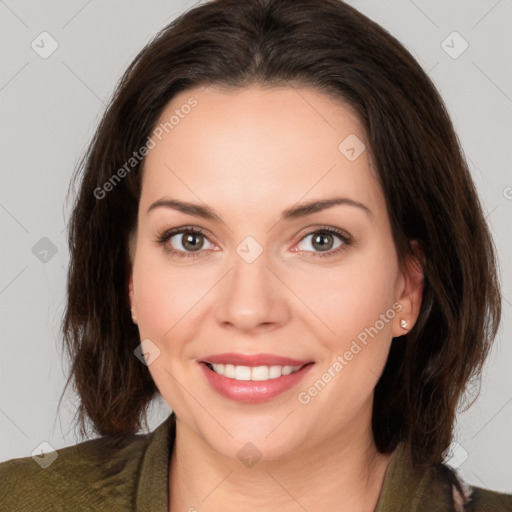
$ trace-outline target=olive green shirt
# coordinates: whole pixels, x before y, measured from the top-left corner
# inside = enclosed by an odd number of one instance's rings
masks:
[[[0,512],[30,512],[49,511],[168,512],[168,502],[169,462],[175,438],[175,415],[171,414],[154,432],[144,435],[134,435],[126,446],[119,448],[110,448],[102,437],[57,450],[58,457],[44,470],[44,455],[40,464],[31,457],[13,459],[0,464]],[[400,444],[394,453],[387,470],[380,498],[374,512],[431,512],[461,510],[471,510],[482,512],[512,511],[512,495],[498,493],[474,487],[463,489],[465,494],[471,493],[472,498],[465,509],[454,507],[452,479],[454,474],[446,465],[428,466],[413,471],[404,444]],[[199,502],[195,507],[201,509]]]

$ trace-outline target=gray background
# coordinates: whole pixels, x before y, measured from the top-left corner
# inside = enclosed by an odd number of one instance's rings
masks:
[[[65,300],[65,271],[68,261],[65,227],[71,205],[64,202],[71,173],[91,136],[120,75],[143,46],[157,31],[195,3],[191,1],[122,1],[74,0],[65,2],[0,0],[0,38],[1,58],[0,81],[1,146],[0,233],[2,244],[0,272],[0,303],[2,338],[0,377],[0,460],[30,455],[44,440],[56,449],[79,442],[70,424],[77,398],[68,393],[59,412],[57,406],[68,366],[60,351],[59,324]],[[510,222],[512,205],[511,144],[512,81],[510,23],[512,8],[511,0],[445,1],[407,0],[394,1],[354,0],[350,3],[383,26],[407,46],[435,82],[447,104],[465,152],[495,238],[501,265],[504,296],[503,322],[493,351],[486,364],[481,394],[471,409],[458,417],[451,463],[469,483],[512,493],[512,411],[511,272],[512,252]],[[160,399],[151,410],[151,429],[157,426],[170,411]],[[44,60],[31,46],[33,40],[41,52],[51,49],[51,40],[39,34],[46,31],[58,42],[58,49]],[[470,47],[459,55],[466,41]]]

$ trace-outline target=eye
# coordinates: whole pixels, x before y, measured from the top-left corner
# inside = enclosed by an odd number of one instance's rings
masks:
[[[164,246],[165,250],[174,255],[180,257],[199,257],[204,249],[212,249],[213,245],[208,239],[205,233],[200,229],[192,227],[183,227],[166,231],[158,236],[157,243]]]
[[[195,227],[181,227],[165,231],[158,236],[156,241],[159,245],[163,246],[165,250],[173,256],[189,258],[194,258],[201,257],[205,251],[214,247],[203,230]],[[335,256],[351,245],[352,239],[350,235],[344,231],[339,229],[328,227],[322,227],[308,233],[304,236],[296,247],[290,250],[293,252],[298,252],[313,253],[307,257],[324,257]]]
[[[333,228],[320,228],[305,235],[297,246],[300,249],[292,249],[293,252],[313,252],[312,257],[323,257],[336,255],[347,248],[351,243],[351,237],[344,231]]]

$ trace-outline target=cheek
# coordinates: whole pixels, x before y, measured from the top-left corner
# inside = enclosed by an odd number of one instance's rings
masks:
[[[211,287],[210,281],[204,272],[193,272],[190,267],[179,267],[170,263],[166,255],[153,247],[141,245],[137,248],[136,257],[133,268],[133,278],[137,308],[138,326],[141,340],[150,339],[158,348],[159,354],[149,366],[148,369],[157,387],[167,403],[176,411],[186,410],[187,394],[178,383],[191,379],[190,373],[192,366],[182,364],[191,359],[191,340],[195,338],[201,324],[196,317],[201,310],[197,306]]]
[[[314,319],[320,327],[316,329],[316,338],[325,353],[314,379],[305,383],[301,389],[304,393],[299,400],[310,397],[318,411],[328,408],[333,410],[329,422],[334,428],[341,423],[345,422],[369,400],[385,366],[392,340],[392,327],[396,312],[393,308],[395,276],[392,257],[385,265],[372,260],[373,266],[364,263],[351,265],[332,273],[329,278],[318,280],[306,296],[315,304],[314,309],[317,316],[322,319],[323,325]],[[302,293],[308,292],[305,286]],[[325,387],[327,392],[320,391]]]
[[[393,272],[390,272],[389,268],[385,269],[377,266],[369,266],[364,271],[351,273],[350,280],[347,280],[345,289],[340,293],[339,304],[343,304],[345,310],[342,316],[345,325],[351,326],[351,335],[355,336],[354,328],[359,333],[372,326],[376,323],[382,314],[386,314],[392,308],[394,296],[394,291],[395,277]],[[383,330],[391,330],[391,324],[385,324],[389,327]]]
[[[393,321],[397,312],[393,309],[395,286],[398,270],[392,246],[389,252],[376,250],[363,264],[355,266],[345,280],[345,287],[341,288],[337,299],[341,309],[336,326],[339,331],[339,341],[331,351],[342,358],[344,378],[341,382],[347,391],[352,390],[355,395],[369,393],[373,390],[384,368],[392,341]]]
[[[133,276],[139,328],[142,336],[162,340],[171,330],[179,327],[183,324],[189,323],[194,314],[194,307],[208,290],[208,280],[204,272],[195,272],[190,269],[193,267],[178,266],[171,264],[163,250],[141,244],[137,250],[137,254],[133,269]]]
[[[392,317],[395,287],[398,270],[392,250],[388,252],[375,250],[364,254],[355,254],[330,271],[315,272],[314,276],[306,275],[294,280],[297,286],[294,290],[298,297],[302,298],[319,327],[317,332],[325,342],[336,347],[344,345],[360,333],[373,326],[380,319],[380,315],[388,313],[388,317]],[[379,321],[378,326],[385,336],[390,335],[392,328],[391,322],[386,322],[383,327]],[[287,280],[292,280],[291,273]]]

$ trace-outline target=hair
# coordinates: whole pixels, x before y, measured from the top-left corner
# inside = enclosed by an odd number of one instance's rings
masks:
[[[312,87],[353,108],[365,127],[368,146],[384,194],[400,266],[416,254],[410,241],[416,240],[422,252],[421,263],[424,276],[422,304],[416,325],[406,335],[394,338],[384,371],[374,390],[372,430],[377,450],[390,454],[400,441],[406,442],[414,464],[439,463],[451,441],[457,408],[469,383],[478,379],[500,323],[501,305],[495,250],[470,173],[444,103],[430,79],[408,51],[386,30],[350,6],[337,0],[219,0],[196,6],[170,23],[138,54],[123,75],[70,184],[80,182],[69,224],[70,263],[67,280],[67,303],[62,322],[63,344],[72,363],[64,392],[71,380],[79,397],[78,420],[83,436],[89,421],[96,433],[120,443],[137,432],[158,390],[146,366],[133,355],[140,342],[138,329],[131,321],[128,286],[131,265],[127,243],[136,226],[144,159],[100,199],[97,192],[147,141],[167,104],[177,93],[197,87],[209,86],[234,90],[253,85],[264,87]]]

